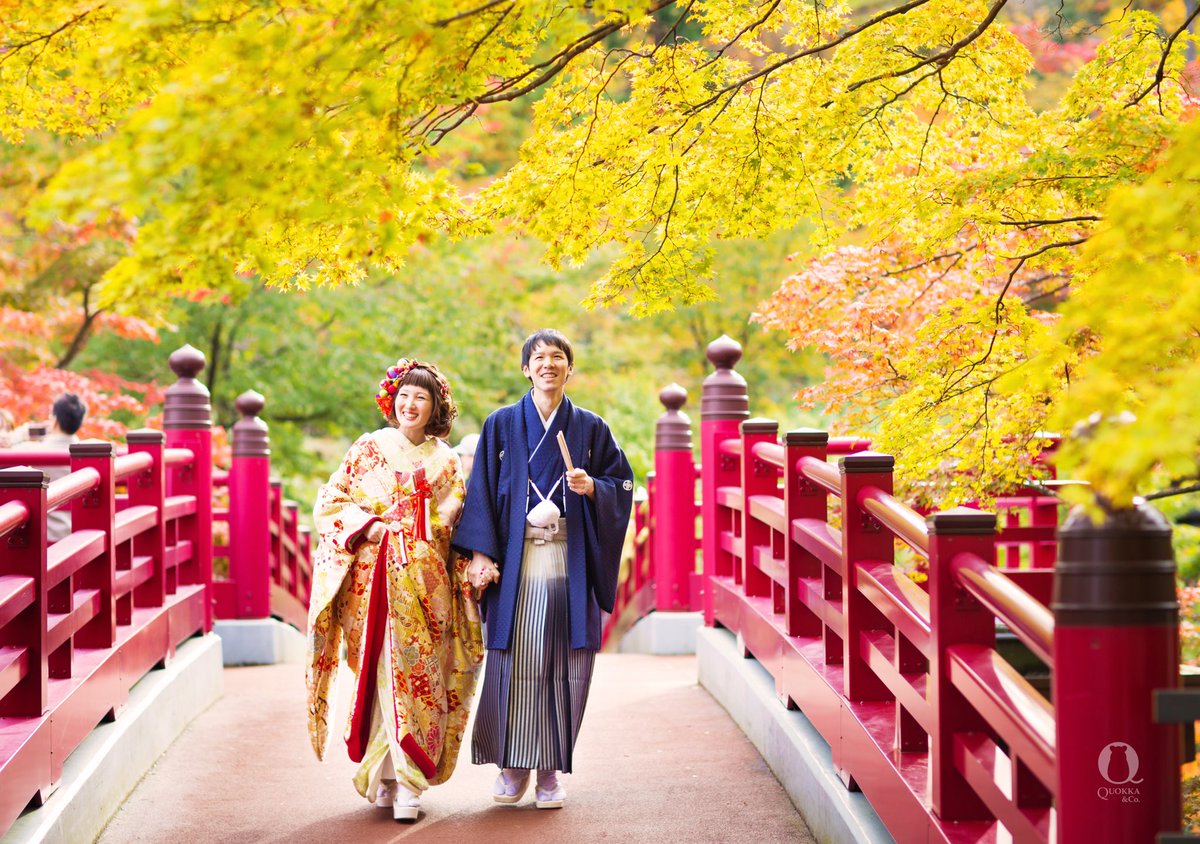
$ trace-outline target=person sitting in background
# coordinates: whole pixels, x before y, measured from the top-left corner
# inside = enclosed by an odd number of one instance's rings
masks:
[[[468,479],[473,466],[475,452],[480,436],[477,434],[466,434],[462,438],[454,450],[459,456],[462,467],[464,479]]]
[[[50,431],[41,441],[21,443],[17,448],[42,451],[67,450],[71,444],[79,441],[77,433],[86,418],[87,406],[76,394],[66,393],[59,396],[54,402],[51,409]],[[62,507],[47,513],[47,541],[51,543],[63,538],[71,533],[71,517],[69,507]],[[69,465],[41,467],[50,482],[66,476],[71,470]]]
[[[17,441],[15,435],[15,420],[11,413],[4,409],[0,408],[0,448],[6,448],[12,445]]]

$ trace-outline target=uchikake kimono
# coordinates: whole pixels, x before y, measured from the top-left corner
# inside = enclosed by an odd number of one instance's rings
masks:
[[[347,663],[357,679],[346,737],[351,759],[362,762],[354,781],[360,793],[372,800],[389,754],[398,780],[417,793],[448,778],[455,766],[483,653],[478,612],[465,577],[467,561],[451,553],[450,538],[463,506],[464,485],[458,456],[443,442],[433,437],[414,447],[398,430],[386,428],[359,438],[318,496],[313,516],[320,539],[315,557],[309,616],[307,676],[309,733],[318,758],[324,758],[329,738],[330,701],[344,638]],[[364,541],[373,522],[381,521],[388,531],[382,544]]]
[[[473,735],[473,761],[511,767],[571,770],[571,757],[591,677],[593,656],[600,646],[601,612],[613,610],[620,560],[632,504],[633,476],[628,462],[603,419],[563,398],[551,421],[542,420],[529,393],[517,403],[497,410],[486,420],[478,444],[464,512],[452,543],[465,554],[480,551],[494,560],[502,572],[499,583],[488,588],[482,597],[488,662]],[[559,546],[557,568],[548,570],[527,535],[526,514],[544,498],[554,500],[565,514],[566,542]],[[585,469],[595,482],[594,498],[566,491],[564,462],[555,439],[562,431],[574,466]],[[513,723],[522,719],[536,724]]]

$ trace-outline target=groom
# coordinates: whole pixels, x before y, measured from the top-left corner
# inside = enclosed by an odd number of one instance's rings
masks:
[[[520,801],[536,769],[536,807],[561,808],[566,795],[557,773],[571,771],[573,750],[588,695],[595,654],[600,646],[601,610],[612,611],[622,546],[632,505],[633,479],[630,465],[602,417],[574,405],[564,392],[575,362],[572,347],[560,332],[544,328],[531,335],[522,347],[521,367],[533,387],[520,401],[493,412],[484,423],[461,520],[452,540],[457,550],[473,559],[467,573],[474,587],[485,590],[482,600],[488,655],[472,740],[473,763],[501,766],[492,794],[497,803],[513,804]],[[573,468],[569,468],[557,441],[562,433]]]

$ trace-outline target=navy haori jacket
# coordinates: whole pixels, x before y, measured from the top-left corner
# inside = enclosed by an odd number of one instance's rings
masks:
[[[550,432],[562,426],[574,467],[585,469],[595,482],[594,501],[572,492],[566,492],[568,609],[571,647],[599,650],[601,634],[601,611],[613,611],[622,549],[632,505],[633,471],[602,417],[572,404],[565,396]],[[530,431],[526,419],[532,397],[527,393],[519,402],[495,410],[485,421],[478,443],[461,518],[452,540],[453,547],[469,558],[476,550],[492,558],[500,568],[501,580],[486,589],[482,603],[487,649],[509,649],[511,644],[520,580],[528,497],[535,494],[529,488]],[[558,451],[557,442],[546,442],[553,450]],[[538,430],[532,441],[536,443],[543,433]]]

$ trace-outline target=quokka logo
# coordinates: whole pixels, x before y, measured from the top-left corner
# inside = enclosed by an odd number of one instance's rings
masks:
[[[1140,803],[1140,790],[1134,786],[1144,781],[1138,777],[1139,759],[1133,747],[1123,742],[1111,742],[1102,749],[1097,760],[1099,773],[1110,786],[1102,786],[1097,789],[1097,794],[1103,801],[1112,799],[1127,803]]]

